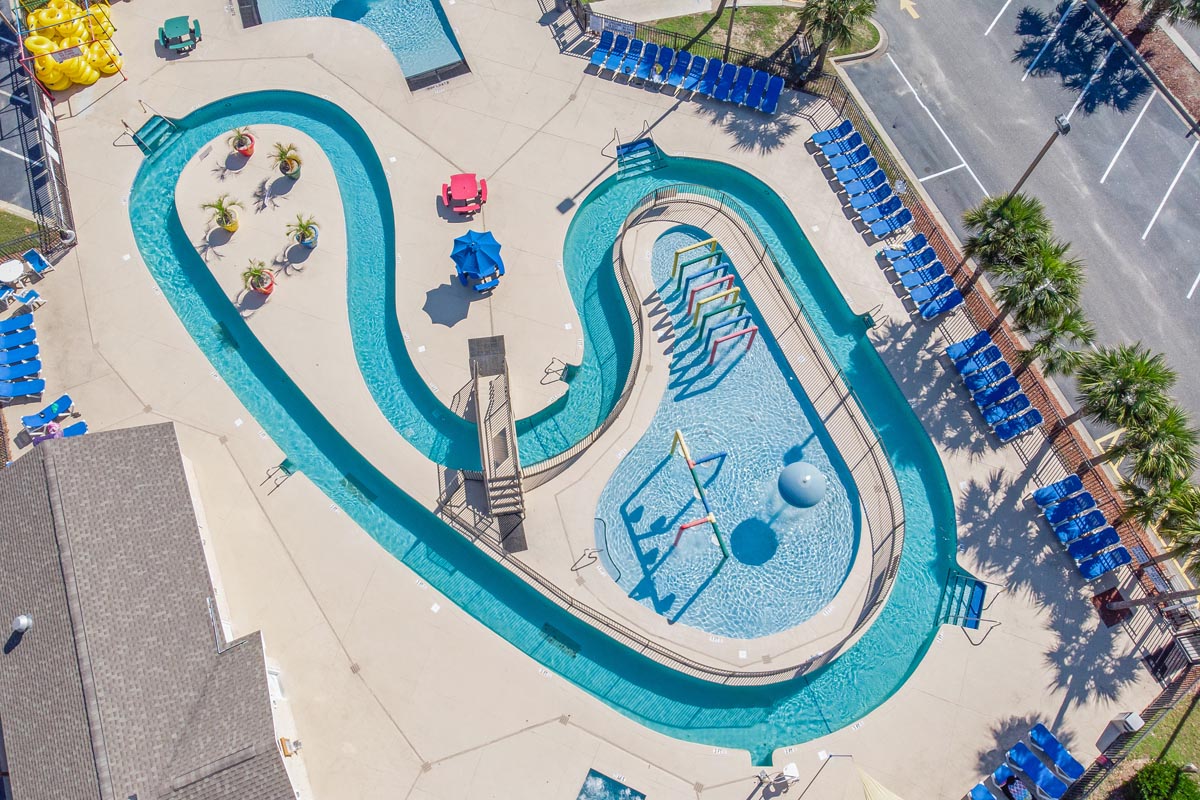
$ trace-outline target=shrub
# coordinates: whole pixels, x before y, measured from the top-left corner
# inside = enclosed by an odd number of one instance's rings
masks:
[[[1134,800],[1200,800],[1200,788],[1190,776],[1182,771],[1180,765],[1169,762],[1151,762],[1142,768],[1130,782],[1130,797]]]

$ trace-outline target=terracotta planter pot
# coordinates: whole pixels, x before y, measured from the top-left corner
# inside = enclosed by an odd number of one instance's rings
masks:
[[[274,290],[276,285],[273,276],[266,274],[265,281],[262,285],[252,284],[252,290],[265,296],[270,296]]]
[[[240,155],[249,159],[254,154],[255,146],[255,140],[253,135],[247,135],[246,139],[248,143],[244,146],[235,146],[234,149]]]

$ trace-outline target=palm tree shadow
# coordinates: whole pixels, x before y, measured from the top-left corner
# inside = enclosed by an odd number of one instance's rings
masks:
[[[709,118],[712,123],[719,126],[734,140],[731,148],[737,151],[766,154],[781,149],[799,128],[790,108],[800,106],[800,102],[789,93],[789,97],[781,98],[779,111],[771,116],[758,111],[697,97],[697,107],[700,114]]]
[[[1150,82],[1125,50],[1115,42],[1102,22],[1093,15],[1086,4],[1079,4],[1066,14],[1070,0],[1062,0],[1052,13],[1047,13],[1027,6],[1018,13],[1016,32],[1024,40],[1014,53],[1012,61],[1034,69],[1031,74],[1041,77],[1057,75],[1063,87],[1075,93],[1085,92],[1077,109],[1089,114],[1104,106],[1110,106],[1120,112],[1129,111],[1150,89]],[[1055,29],[1059,19],[1063,22]]]

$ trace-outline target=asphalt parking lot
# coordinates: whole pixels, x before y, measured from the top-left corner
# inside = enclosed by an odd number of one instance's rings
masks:
[[[915,18],[901,9],[898,0],[881,0],[876,17],[889,33],[888,52],[846,70],[925,189],[962,238],[961,213],[989,194],[1007,194],[1054,130],[1055,115],[1068,115],[1072,130],[1056,141],[1024,188],[1045,202],[1058,236],[1070,241],[1089,269],[1083,304],[1097,327],[1100,344],[1139,341],[1165,353],[1180,376],[1177,397],[1200,420],[1200,253],[1197,248],[1200,231],[1200,138],[1188,135],[1187,125],[1081,2],[915,0]]]

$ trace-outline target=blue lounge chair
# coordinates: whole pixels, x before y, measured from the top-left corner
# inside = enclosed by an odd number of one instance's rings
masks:
[[[1072,474],[1066,478],[1034,491],[1032,497],[1035,503],[1041,508],[1056,503],[1082,491],[1083,485],[1079,476]]]
[[[1045,421],[1038,409],[1031,409],[1023,415],[1006,420],[996,425],[993,430],[1002,443],[1007,443],[1021,436],[1034,430]]]
[[[1019,742],[1005,754],[1008,763],[1025,773],[1034,782],[1036,794],[1044,800],[1060,800],[1069,787],[1055,776],[1023,742]]]
[[[871,192],[865,194],[861,194],[850,198],[850,205],[855,210],[861,211],[874,206],[880,205],[895,196],[890,186],[885,185]]]
[[[58,399],[35,414],[21,417],[23,428],[28,431],[36,431],[53,421],[71,412],[73,408],[73,402],[69,395],[65,394]]]
[[[743,104],[747,96],[749,90],[749,86],[754,74],[754,69],[748,66],[741,66],[738,70],[730,97],[730,102],[739,105]]]
[[[991,406],[982,412],[985,423],[994,428],[1006,420],[1023,413],[1031,407],[1030,399],[1022,393],[1009,399]]]
[[[623,59],[629,46],[630,38],[622,34],[617,36],[615,43],[610,51],[604,64],[603,68],[609,71],[616,71]]]
[[[619,66],[618,71],[623,74],[629,76],[634,73],[640,60],[644,45],[643,41],[635,38],[631,41],[627,50]]]
[[[1010,377],[997,384],[987,387],[976,392],[971,397],[982,413],[991,406],[1004,401],[1011,396],[1021,391],[1020,385],[1016,378]]]
[[[1002,787],[1009,779],[1016,776],[1007,764],[1001,764],[992,774],[993,780],[998,787]]]
[[[0,382],[0,403],[8,402],[17,398],[29,396],[40,396],[44,391],[46,381],[39,379],[14,382]]]
[[[854,166],[844,169],[836,171],[835,175],[837,179],[843,186],[854,181],[859,180],[868,176],[879,170],[878,164],[873,157]]]
[[[898,259],[911,257],[923,251],[930,245],[924,233],[919,233],[896,248],[885,248],[879,253],[889,260],[894,262]]]
[[[1085,560],[1111,547],[1120,543],[1120,537],[1112,527],[1107,527],[1087,535],[1074,541],[1068,548],[1068,554],[1077,562]]]
[[[873,235],[878,239],[883,239],[902,230],[913,222],[913,218],[911,212],[906,208],[902,208],[899,213],[891,217],[869,225]]]
[[[0,335],[8,334],[33,327],[34,321],[33,314],[25,314],[12,317],[6,320],[0,321]]]
[[[919,306],[955,290],[955,285],[952,278],[947,275],[930,284],[916,287],[910,291],[910,297]]]
[[[713,98],[719,101],[727,102],[732,89],[733,83],[737,70],[737,66],[727,63],[722,68],[720,79],[713,93]]]
[[[1089,581],[1094,580],[1118,568],[1131,562],[1131,557],[1126,547],[1119,547],[1100,554],[1079,564],[1078,569],[1085,579]]]
[[[913,269],[930,265],[939,261],[936,252],[931,248],[927,248],[912,256],[894,259],[891,263],[893,270],[898,274],[902,274]]]
[[[860,215],[860,219],[868,225],[891,217],[904,209],[903,203],[898,196],[893,196],[890,200],[877,207],[865,209]]]
[[[945,354],[952,360],[960,359],[992,344],[992,338],[989,332],[985,330],[981,330],[969,338],[951,344],[946,347]]]
[[[811,141],[818,146],[824,145],[845,138],[855,131],[853,123],[849,119],[845,119],[837,125],[827,129],[817,132],[811,137]]]
[[[956,289],[946,294],[938,297],[919,307],[920,316],[926,320],[931,320],[943,314],[956,309],[965,304],[965,297]]]
[[[7,350],[31,344],[36,341],[36,331],[31,328],[4,335],[0,335],[0,350]]]
[[[704,74],[697,89],[700,94],[711,97],[714,95],[715,89],[722,71],[723,63],[719,58],[711,58],[706,66]]]
[[[743,104],[747,107],[757,109],[762,100],[763,95],[769,78],[768,74],[759,70],[755,70],[750,85],[748,93]]]
[[[602,31],[598,42],[591,55],[590,65],[599,67],[605,62],[612,47],[615,34],[610,30]]]
[[[784,80],[776,75],[772,75],[769,79],[765,90],[764,97],[759,109],[766,114],[774,114],[777,110],[781,92],[784,87]]]
[[[1088,492],[1084,492],[1048,506],[1042,511],[1048,523],[1054,526],[1071,518],[1097,507],[1094,497]]]
[[[1101,510],[1095,509],[1082,516],[1073,518],[1054,526],[1053,529],[1061,544],[1066,545],[1092,531],[1107,525],[1107,519]]]
[[[35,344],[17,348],[0,351],[0,366],[7,366],[38,358],[39,346]]]
[[[864,144],[852,150],[836,155],[828,160],[829,167],[837,171],[863,163],[872,158],[870,149]]]
[[[62,429],[62,438],[70,438],[80,436],[86,434],[88,431],[88,426],[86,422],[82,420]]]
[[[670,73],[667,77],[667,83],[671,86],[677,89],[681,88],[688,71],[692,57],[690,53],[686,51],[679,51]]]
[[[691,63],[688,73],[683,82],[682,86],[683,90],[691,93],[695,93],[701,81],[703,73],[707,63],[707,59],[702,56],[692,56]]]
[[[32,275],[40,277],[49,272],[54,271],[54,267],[37,249],[31,249],[22,254],[21,258],[28,266]]]
[[[30,289],[23,293],[15,293],[14,299],[31,311],[42,305],[45,301],[36,290]]]
[[[981,782],[971,789],[969,796],[969,800],[996,800],[996,799],[992,792]]]
[[[878,170],[863,178],[851,181],[843,186],[847,195],[851,197],[871,191],[879,187],[887,184],[887,175],[881,170]]]
[[[1051,761],[1055,769],[1064,777],[1072,783],[1080,779],[1085,771],[1084,766],[1074,758],[1066,747],[1042,724],[1038,723],[1031,729],[1029,738],[1034,747],[1043,752]]]
[[[660,46],[659,53],[655,66],[650,77],[651,82],[657,84],[663,84],[668,77],[673,63],[675,59],[675,50],[668,46]]]
[[[828,158],[857,149],[865,144],[861,135],[856,131],[847,137],[821,146],[819,150]],[[743,67],[743,70],[749,68]]]
[[[16,291],[12,286],[6,285],[0,285],[0,306],[6,307],[8,304],[14,297]]]
[[[0,381],[9,382],[33,377],[40,373],[42,365],[41,361],[37,359],[20,364],[4,367],[0,367]]]
[[[988,386],[995,384],[1012,375],[1011,367],[1005,362],[1001,362],[987,369],[976,372],[963,378],[964,384],[968,390],[974,393]]]
[[[647,43],[644,47],[633,77],[644,82],[649,79],[658,54],[659,46],[654,43]]]
[[[984,349],[959,359],[954,362],[955,369],[963,376],[972,374],[1001,361],[1003,357],[999,348],[994,345],[990,345]]]

